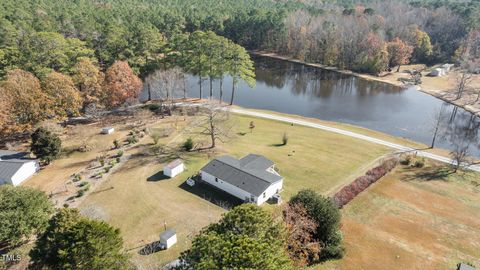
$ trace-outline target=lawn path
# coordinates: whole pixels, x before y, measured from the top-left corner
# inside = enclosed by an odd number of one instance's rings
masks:
[[[231,108],[230,111],[234,113],[251,116],[284,122],[291,123],[327,131],[363,140],[395,149],[401,152],[415,152],[419,156],[449,164],[455,164],[455,161],[449,158],[427,152],[406,146],[390,142],[354,132],[332,127],[327,126],[303,120],[271,114],[241,109]],[[476,172],[480,172],[480,165],[472,165],[467,168]]]

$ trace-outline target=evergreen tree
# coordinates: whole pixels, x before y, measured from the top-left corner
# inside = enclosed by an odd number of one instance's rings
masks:
[[[205,228],[200,233],[193,241],[191,249],[183,253],[181,257],[182,264],[178,269],[194,269],[198,270],[221,269],[262,269],[266,270],[291,269],[291,264],[284,248],[285,237],[283,227],[276,223],[269,214],[257,206],[252,204],[244,204],[236,207],[226,214],[220,221]]]
[[[43,231],[47,226],[48,221],[54,209],[52,204],[44,193],[38,190],[21,186],[15,187],[8,185],[0,185],[0,244],[5,244],[12,246],[19,244],[30,237]]]
[[[31,150],[36,156],[38,158],[47,163],[47,164],[57,158],[60,152],[61,148],[61,141],[59,137],[52,133],[48,130],[40,127],[31,135]]]
[[[102,269],[131,269],[126,254],[122,251],[123,243],[119,230],[114,228],[102,221],[91,220],[80,215],[77,209],[64,208],[59,211],[50,221],[45,233],[38,239],[34,248],[30,253],[32,260],[31,269],[63,269],[67,270],[74,269],[81,270]]]

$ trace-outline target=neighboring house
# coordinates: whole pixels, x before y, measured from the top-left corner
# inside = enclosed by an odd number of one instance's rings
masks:
[[[215,159],[210,162],[200,170],[200,174],[202,181],[214,186],[242,200],[260,205],[282,190],[283,186],[283,177],[278,174],[275,170],[274,163],[261,155],[249,154],[239,160],[230,156],[222,156]]]
[[[181,159],[177,159],[173,161],[164,166],[163,173],[164,175],[172,178],[181,173],[184,171],[184,164],[182,160]]]
[[[4,150],[0,150],[0,185],[5,184],[10,184],[16,186],[23,182],[38,171],[40,167],[38,161],[27,157],[28,153],[8,151]]]
[[[174,245],[177,241],[176,233],[175,230],[171,229],[168,229],[160,234],[160,242],[163,246],[164,244],[165,249],[167,249]]]

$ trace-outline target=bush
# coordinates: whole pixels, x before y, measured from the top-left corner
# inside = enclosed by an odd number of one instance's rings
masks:
[[[83,177],[79,174],[74,174],[73,176],[73,180],[71,181],[76,182],[77,182],[81,180],[82,178]]]
[[[130,144],[134,144],[138,142],[138,140],[136,136],[134,135],[127,137],[127,139],[126,139],[129,145]]]
[[[184,142],[183,147],[186,151],[191,151],[193,148],[194,143],[192,138],[189,138]]]
[[[81,197],[85,194],[85,190],[82,189],[77,192],[77,197]]]
[[[399,162],[401,163],[399,164],[406,165],[410,165],[411,161],[411,156],[409,155],[407,156]]]
[[[347,186],[343,188],[332,197],[334,201],[338,207],[342,207],[349,202],[369,186],[377,181],[386,174],[395,168],[397,164],[397,159],[393,158],[385,161],[380,165],[368,171],[364,176],[360,176]]]
[[[84,181],[80,183],[79,186],[79,187],[83,187],[89,185],[89,182]]]
[[[422,157],[422,159],[417,159],[414,164],[413,166],[417,168],[421,168],[424,167],[425,163],[425,161]]]
[[[162,107],[158,104],[149,104],[145,107],[149,110],[153,112],[154,112],[160,109]]]
[[[121,159],[120,157],[117,157],[116,160],[117,163],[120,163]]]
[[[117,157],[122,157],[124,153],[124,151],[123,150],[119,150],[117,153]]]
[[[284,133],[282,137],[282,145],[287,145],[289,138],[287,133]]]
[[[61,141],[59,137],[47,130],[43,128],[38,128],[31,136],[31,151],[40,159],[48,164],[49,163],[58,157],[61,149]]]
[[[116,149],[120,148],[120,144],[118,140],[115,139],[113,142],[114,148]]]
[[[333,258],[338,258],[343,256],[343,248],[341,244],[342,238],[340,232],[340,225],[341,215],[340,211],[333,201],[330,198],[324,197],[316,193],[312,190],[303,190],[291,198],[289,205],[301,204],[304,207],[311,218],[316,221],[317,227],[313,238],[322,243],[323,249],[319,255],[320,260],[325,260]]]

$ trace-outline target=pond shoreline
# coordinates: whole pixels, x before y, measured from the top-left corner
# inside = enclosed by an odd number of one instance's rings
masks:
[[[337,72],[342,74],[349,75],[361,78],[365,80],[381,82],[389,84],[395,86],[403,88],[414,87],[412,88],[416,90],[425,93],[455,106],[460,107],[478,117],[480,117],[480,108],[475,108],[477,107],[471,105],[465,104],[458,100],[451,98],[445,97],[449,94],[446,89],[434,90],[428,90],[421,87],[421,85],[413,85],[411,86],[402,84],[400,81],[393,81],[380,77],[367,74],[360,73],[354,72],[350,70],[341,69],[336,67],[315,63],[306,62],[301,60],[286,56],[280,55],[276,53],[269,52],[263,51],[249,51],[251,54],[266,57],[290,62],[300,64],[311,67],[318,68],[330,71]]]

